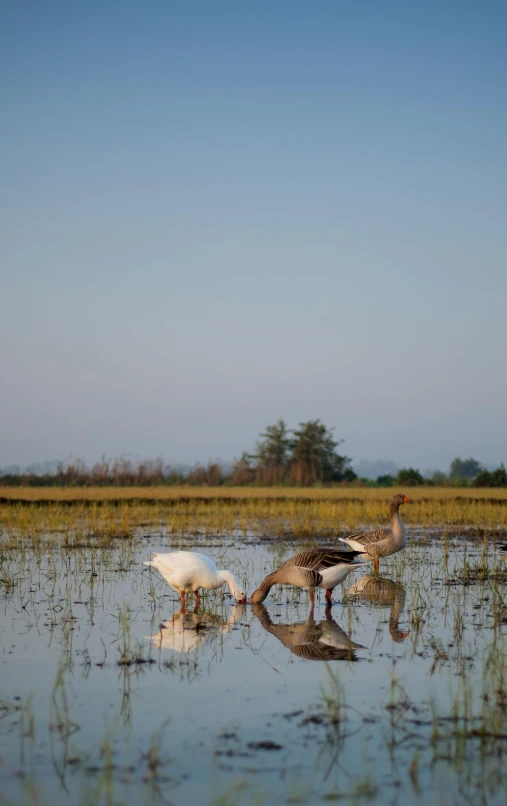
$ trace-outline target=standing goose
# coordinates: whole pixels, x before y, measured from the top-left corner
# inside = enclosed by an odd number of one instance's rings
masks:
[[[227,584],[236,600],[241,604],[246,604],[246,594],[232,573],[226,570],[219,570],[213,560],[205,555],[193,552],[183,551],[178,551],[165,554],[155,554],[151,560],[143,564],[155,567],[174,590],[180,593],[181,603],[185,605],[185,594],[194,592],[196,604],[200,604],[199,589],[216,589]]]
[[[347,543],[350,547],[369,559],[374,559],[374,572],[379,573],[379,558],[389,556],[403,549],[406,545],[406,535],[405,528],[399,516],[399,508],[402,504],[411,503],[410,499],[403,494],[397,494],[391,498],[390,512],[391,530],[380,527],[375,530],[353,534],[346,538],[339,538],[342,542]]]
[[[330,604],[332,591],[349,573],[364,563],[356,561],[360,553],[356,551],[343,551],[331,549],[311,549],[299,553],[288,560],[274,572],[265,577],[265,578],[251,596],[251,604],[260,604],[265,600],[272,586],[276,584],[292,585],[297,587],[306,588],[313,608],[314,604],[314,592],[316,588],[326,589],[326,602]]]

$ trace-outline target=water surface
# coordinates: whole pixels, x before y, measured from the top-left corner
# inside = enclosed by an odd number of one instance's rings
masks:
[[[372,577],[369,565],[349,576],[335,592],[335,605],[326,611],[322,594],[312,616],[305,591],[275,587],[263,606],[239,606],[222,591],[206,593],[197,612],[190,596],[183,614],[178,596],[155,571],[141,564],[155,551],[169,551],[171,540],[161,532],[146,536],[146,530],[135,539],[103,547],[8,549],[2,556],[0,598],[0,802],[37,804],[114,803],[317,803],[331,800],[434,803],[506,803],[507,791],[506,753],[507,733],[506,628],[500,620],[507,568],[493,544],[469,535],[449,540],[413,535],[409,549],[381,564],[381,578]],[[192,546],[235,572],[251,594],[262,577],[303,544],[235,537],[199,539]]]

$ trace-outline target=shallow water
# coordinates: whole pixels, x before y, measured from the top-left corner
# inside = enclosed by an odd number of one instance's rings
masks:
[[[221,591],[206,593],[197,613],[189,596],[186,613],[180,613],[179,597],[154,570],[141,565],[155,551],[168,551],[170,539],[157,534],[107,548],[8,550],[2,555],[0,598],[0,803],[131,803],[319,803],[328,800],[435,803],[506,803],[507,791],[506,753],[507,745],[507,628],[501,620],[507,568],[493,544],[469,536],[446,541],[413,535],[409,549],[381,564],[381,579],[356,570],[335,592],[333,610],[326,611],[322,595],[311,618],[306,591],[275,587],[263,606],[238,606]],[[263,576],[302,545],[234,538],[204,539],[193,545],[236,573],[250,594]]]

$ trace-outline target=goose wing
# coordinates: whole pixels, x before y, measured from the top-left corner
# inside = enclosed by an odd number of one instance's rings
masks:
[[[347,649],[339,649],[323,644],[306,644],[294,646],[291,650],[292,653],[305,660],[321,661],[346,660],[355,661],[356,657],[352,651]]]
[[[326,569],[341,564],[348,564],[352,563],[360,556],[360,552],[347,550],[342,551],[334,549],[311,549],[298,553],[293,559],[293,564],[297,567],[319,572]]]
[[[383,541],[391,538],[391,532],[383,528],[380,527],[374,530],[356,533],[348,536],[347,538],[340,538],[345,542],[349,543],[352,541],[357,544],[367,547],[369,545],[374,545]]]

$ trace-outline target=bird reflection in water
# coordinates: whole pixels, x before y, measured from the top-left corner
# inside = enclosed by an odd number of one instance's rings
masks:
[[[399,630],[399,619],[405,606],[406,592],[402,584],[389,579],[371,575],[365,575],[346,590],[346,599],[350,601],[363,601],[371,603],[373,606],[381,608],[390,607],[389,626],[389,631],[393,640],[399,643],[403,642],[410,633]]]
[[[295,623],[273,623],[267,609],[261,604],[252,605],[252,611],[266,631],[275,636],[289,651],[302,659],[320,661],[343,660],[357,660],[353,650],[366,648],[353,641],[331,617],[331,607],[326,607],[325,619],[319,622],[314,621],[313,609],[306,621]]]
[[[170,618],[162,622],[160,629],[153,635],[147,637],[156,648],[169,650],[176,652],[184,653],[199,649],[215,639],[228,635],[238,625],[245,613],[245,606],[240,603],[232,607],[228,621],[216,614],[205,612],[196,607],[194,611],[187,611],[184,606]]]
[[[499,621],[503,623],[507,623],[507,606],[501,606],[499,610]],[[507,563],[507,544],[499,545],[499,555],[502,560]]]

